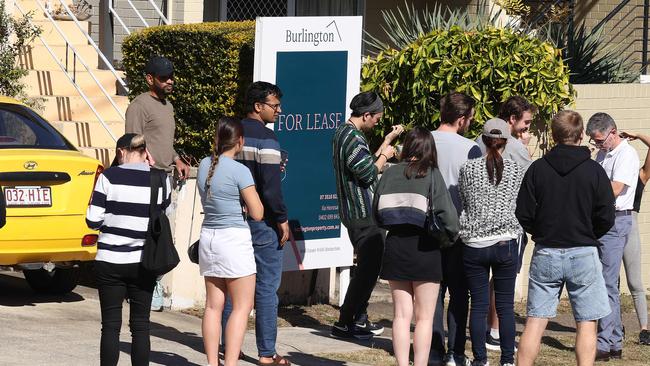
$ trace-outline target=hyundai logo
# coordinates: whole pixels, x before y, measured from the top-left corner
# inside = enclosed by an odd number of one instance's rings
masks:
[[[28,161],[23,164],[24,168],[28,170],[33,170],[37,168],[38,166],[38,164],[34,161]]]

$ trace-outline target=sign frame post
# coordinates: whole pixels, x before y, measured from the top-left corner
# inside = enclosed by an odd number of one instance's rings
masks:
[[[256,18],[254,81],[265,81],[278,85],[283,92],[281,112],[277,122],[267,126],[275,130],[282,149],[288,153],[288,162],[283,183],[283,192],[288,211],[291,235],[284,251],[283,271],[288,271],[340,267],[339,305],[341,305],[347,291],[353,259],[353,248],[346,229],[339,220],[331,145],[334,130],[350,116],[349,102],[360,90],[362,35],[363,18],[359,16],[341,17],[260,17]]]

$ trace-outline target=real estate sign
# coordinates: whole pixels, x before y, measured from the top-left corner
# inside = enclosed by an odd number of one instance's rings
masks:
[[[335,130],[349,115],[348,105],[353,96],[359,92],[361,59],[362,17],[263,17],[257,19],[256,26],[254,80],[268,81],[279,86],[283,92],[282,111],[276,123],[268,126],[274,128],[288,161],[282,182],[284,198],[288,209],[291,237],[285,248],[284,270],[309,269],[348,266],[352,265],[352,250],[345,227],[340,223],[332,156],[332,138]]]

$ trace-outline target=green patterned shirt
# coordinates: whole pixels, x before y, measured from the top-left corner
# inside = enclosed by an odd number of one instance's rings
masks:
[[[375,165],[375,157],[370,151],[365,135],[352,124],[346,123],[338,126],[333,139],[333,161],[336,177],[339,213],[342,223],[348,228],[365,226],[375,224],[372,212],[372,204],[374,191],[378,180],[378,171]]]

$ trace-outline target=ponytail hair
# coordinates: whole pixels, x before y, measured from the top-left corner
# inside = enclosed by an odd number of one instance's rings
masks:
[[[205,184],[206,197],[211,197],[211,181],[219,159],[219,155],[226,151],[230,150],[236,146],[239,140],[243,135],[243,127],[240,121],[233,117],[222,117],[218,120],[215,135],[215,139],[213,148],[211,154],[211,162]]]
[[[489,182],[494,185],[499,185],[502,179],[504,165],[502,157],[499,150],[505,147],[508,139],[502,138],[497,138],[485,136],[481,136],[486,148],[486,165]]]

